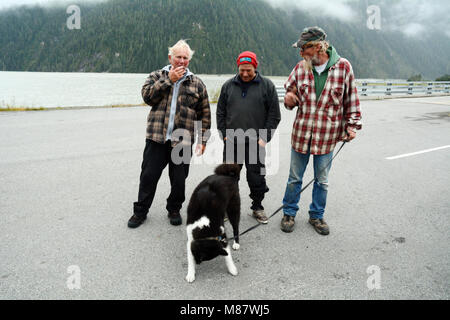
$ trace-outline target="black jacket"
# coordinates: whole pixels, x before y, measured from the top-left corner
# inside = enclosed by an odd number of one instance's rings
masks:
[[[238,74],[232,78],[226,81],[222,87],[218,103],[216,116],[218,129],[222,135],[222,138],[226,137],[226,129],[242,129],[246,131],[249,129],[254,129],[258,132],[259,129],[267,129],[267,138],[265,135],[257,136],[268,142],[272,139],[272,130],[276,129],[281,118],[278,96],[275,86],[271,80],[262,76],[257,72],[255,79],[248,83],[242,82]]]

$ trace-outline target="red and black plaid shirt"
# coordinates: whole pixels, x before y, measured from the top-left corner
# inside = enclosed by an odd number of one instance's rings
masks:
[[[361,129],[361,111],[352,67],[349,61],[344,58],[340,58],[329,70],[327,79],[323,90],[318,100],[315,91],[314,76],[312,70],[306,71],[303,66],[303,60],[296,65],[285,84],[286,91],[292,91],[297,88],[296,92],[300,101],[293,127],[291,139],[292,146],[296,152],[307,154],[309,144],[311,141],[311,146],[310,153],[316,155],[322,155],[333,151],[338,141],[342,140],[346,135],[346,128],[349,127],[359,130]]]

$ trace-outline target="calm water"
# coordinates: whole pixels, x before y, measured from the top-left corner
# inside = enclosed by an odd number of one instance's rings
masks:
[[[61,107],[80,107],[118,105],[124,104],[135,105],[143,103],[141,96],[141,88],[148,74],[89,73],[58,73],[36,72],[0,72],[0,107],[44,107],[48,108]],[[207,87],[210,97],[217,93],[223,83],[233,75],[198,75],[204,82]],[[277,87],[282,85],[288,77],[270,77]]]

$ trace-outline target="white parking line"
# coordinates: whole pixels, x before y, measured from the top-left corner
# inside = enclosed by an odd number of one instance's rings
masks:
[[[450,148],[450,145],[445,145],[447,146],[443,146],[435,148],[424,150],[416,152],[390,157],[384,158],[387,160],[393,160],[406,157],[412,156],[425,153],[439,150],[447,148]]]

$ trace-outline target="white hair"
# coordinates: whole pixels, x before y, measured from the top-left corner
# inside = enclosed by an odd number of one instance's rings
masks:
[[[190,61],[192,57],[195,52],[195,51],[192,50],[189,45],[185,40],[181,39],[176,44],[171,47],[167,48],[169,49],[169,53],[167,53],[171,56],[174,56],[174,51],[178,49],[187,49],[189,54],[189,59]]]

